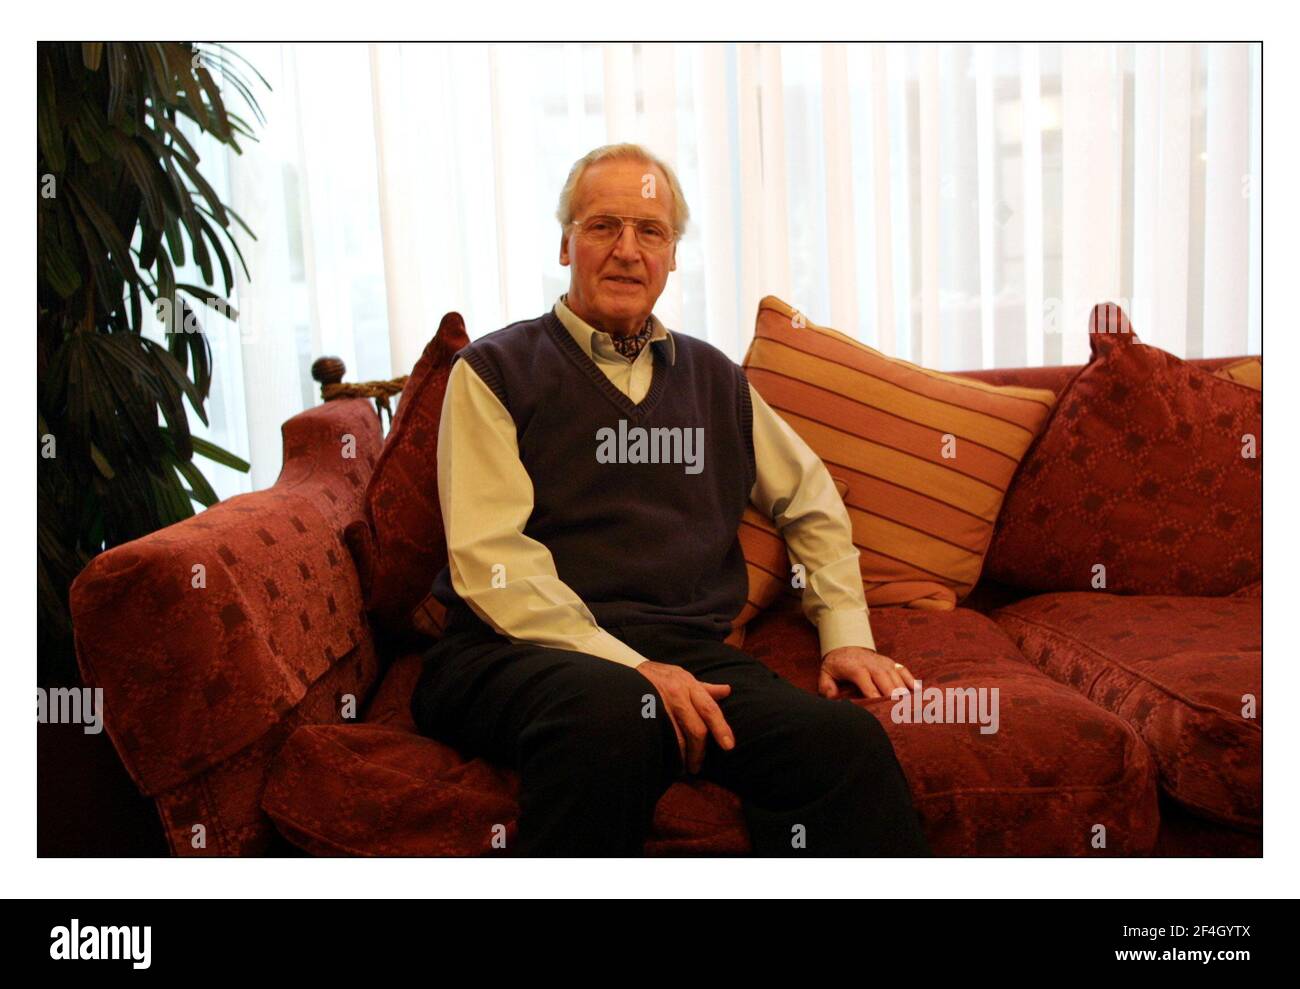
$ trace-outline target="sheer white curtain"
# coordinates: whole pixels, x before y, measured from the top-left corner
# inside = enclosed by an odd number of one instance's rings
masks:
[[[1255,44],[690,44],[507,43],[239,45],[272,84],[262,142],[214,164],[223,189],[260,237],[247,253],[253,278],[238,285],[239,326],[212,326],[216,379],[210,436],[253,461],[251,477],[219,472],[222,495],[272,484],[280,466],[279,424],[318,399],[307,369],[322,353],[343,356],[352,382],[406,373],[448,309],[464,314],[472,338],[543,311],[568,285],[553,211],[571,162],[604,142],[639,141],[675,165],[692,209],[692,222],[656,313],[672,328],[707,339],[739,361],[749,341],[758,300],[769,293],[887,353],[944,370],[1084,362],[1088,311],[1101,299],[1125,303],[1142,338],[1187,358],[1260,352],[1260,54]]]

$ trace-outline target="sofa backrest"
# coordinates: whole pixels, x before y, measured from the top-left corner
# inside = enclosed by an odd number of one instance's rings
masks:
[[[1074,365],[1030,367],[958,371],[950,373],[996,385],[1011,385],[1024,387],[1049,388],[1059,396],[1064,388],[1075,375],[1087,365]],[[1185,362],[1208,371],[1216,371],[1229,364],[1243,360],[1245,356],[1192,359]]]

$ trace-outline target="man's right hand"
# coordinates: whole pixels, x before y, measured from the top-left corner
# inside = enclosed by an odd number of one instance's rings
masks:
[[[648,660],[634,667],[654,684],[663,700],[676,733],[687,774],[698,774],[704,759],[709,732],[726,751],[735,747],[734,736],[715,699],[729,696],[731,685],[701,682],[680,666]]]

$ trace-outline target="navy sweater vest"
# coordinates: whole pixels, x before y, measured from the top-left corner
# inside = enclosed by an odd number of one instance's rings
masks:
[[[552,311],[539,318],[518,322],[482,337],[458,352],[498,397],[515,422],[520,458],[534,485],[534,509],[523,532],[549,548],[559,577],[584,601],[601,627],[675,622],[721,638],[746,602],[748,580],[737,530],[756,477],[749,385],[742,369],[715,347],[685,334],[674,334],[676,363],[669,364],[665,341],[652,342],[654,366],[651,386],[639,405],[621,392],[582,349]],[[447,566],[434,581],[433,594],[449,608],[452,628],[482,624],[453,590]]]

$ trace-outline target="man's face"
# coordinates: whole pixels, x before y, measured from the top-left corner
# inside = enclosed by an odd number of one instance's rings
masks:
[[[665,286],[669,272],[675,270],[675,240],[666,250],[652,251],[641,247],[632,223],[626,221],[619,238],[611,244],[596,247],[583,239],[577,226],[562,233],[560,264],[572,267],[566,305],[578,316],[597,329],[619,336],[640,331]],[[574,220],[583,220],[598,214],[657,219],[672,229],[672,194],[665,173],[648,163],[631,160],[605,160],[588,167],[574,193]],[[642,193],[649,185],[644,176],[653,174],[655,197],[646,198]]]

